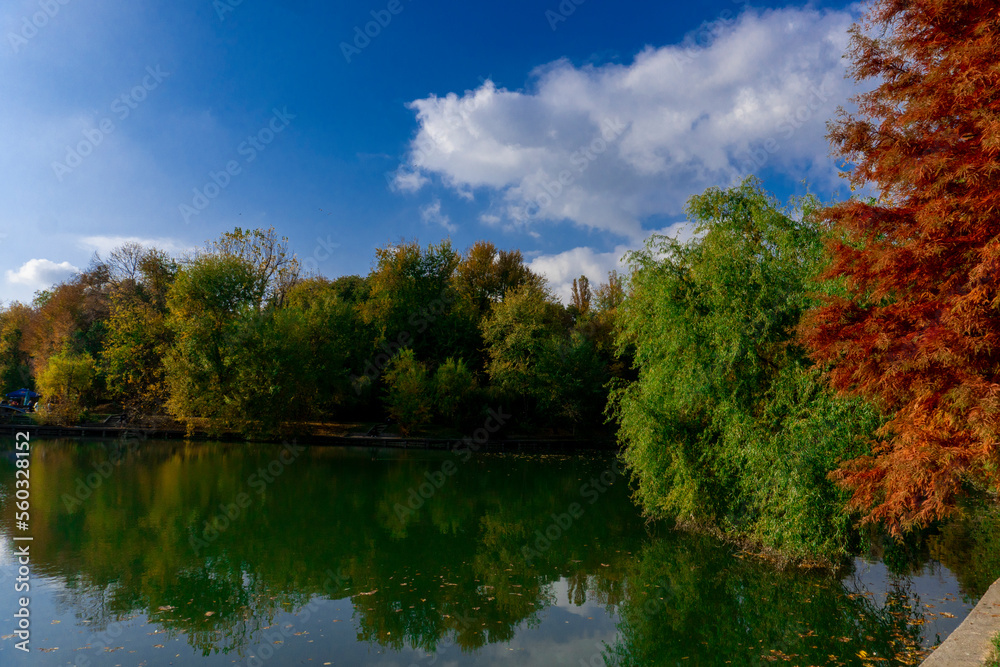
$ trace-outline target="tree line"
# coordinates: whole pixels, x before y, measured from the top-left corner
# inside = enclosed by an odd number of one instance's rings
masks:
[[[378,247],[370,274],[335,278],[303,275],[298,262],[274,230],[236,228],[190,256],[178,259],[157,248],[128,243],[94,259],[87,270],[37,296],[30,305],[15,303],[0,311],[0,379],[7,388],[30,384],[41,393],[40,418],[70,424],[102,403],[106,409],[122,408],[132,418],[167,413],[190,428],[268,438],[313,422],[394,420],[407,435],[435,425],[461,430],[482,421],[491,406],[515,411],[521,428],[568,431],[602,424],[606,382],[627,372],[613,348],[613,314],[623,297],[622,279],[614,273],[594,290],[584,276],[575,281],[573,304],[564,307],[541,277],[526,267],[520,252],[502,250],[482,241],[460,253],[447,241],[423,247],[412,241]]]

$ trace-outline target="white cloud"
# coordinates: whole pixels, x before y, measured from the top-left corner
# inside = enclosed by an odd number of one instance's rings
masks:
[[[545,277],[555,292],[557,297],[565,303],[569,303],[571,299],[573,280],[585,274],[595,288],[599,283],[607,281],[608,273],[612,270],[622,270],[621,258],[630,248],[626,246],[618,246],[612,252],[600,253],[589,247],[578,247],[561,253],[536,257],[529,264],[531,270]]]
[[[621,260],[627,252],[641,248],[641,244],[623,244],[608,252],[599,252],[590,247],[579,247],[556,254],[536,256],[529,264],[531,270],[545,277],[559,299],[565,303],[571,303],[572,281],[584,274],[594,287],[606,281],[610,271],[615,270],[625,274],[627,267]],[[688,223],[678,223],[652,233],[674,237],[683,242],[692,238],[693,227]]]
[[[92,249],[105,257],[113,250],[127,243],[137,243],[146,247],[154,247],[173,255],[194,251],[194,247],[179,241],[168,238],[147,238],[132,236],[87,236],[79,240],[81,246],[88,249]]]
[[[393,188],[407,192],[416,192],[429,182],[429,179],[418,171],[403,168],[396,171],[391,182]]]
[[[850,12],[796,9],[748,10],[735,19],[710,25],[711,40],[701,46],[691,43],[644,49],[630,65],[577,66],[561,60],[537,69],[531,91],[499,90],[491,81],[461,95],[432,96],[412,102],[419,126],[404,166],[397,172],[396,187],[409,191],[419,190],[433,175],[460,194],[483,188],[500,195],[489,216],[502,216],[506,225],[519,228],[545,221],[569,220],[584,227],[608,231],[635,242],[644,237],[643,222],[651,216],[679,216],[688,197],[712,185],[726,185],[764,167],[826,185],[837,183],[835,162],[828,157],[825,124],[856,90],[852,82],[844,79],[847,30],[855,17]]]
[[[451,233],[457,232],[458,227],[452,224],[448,215],[442,213],[440,200],[436,199],[433,203],[421,208],[420,212],[422,220],[426,223],[431,224],[436,224],[441,226]]]
[[[46,289],[62,281],[79,272],[79,268],[74,266],[68,262],[55,263],[47,259],[31,259],[15,271],[6,270],[6,278],[9,283],[25,286],[34,290]]]

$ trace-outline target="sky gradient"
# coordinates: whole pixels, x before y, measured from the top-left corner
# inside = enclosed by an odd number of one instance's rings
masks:
[[[591,0],[517,0],[501,3],[407,0],[348,0],[332,6],[318,0],[145,0],[140,3],[73,0],[9,0],[0,9],[0,249],[0,302],[29,301],[35,293],[87,266],[95,251],[105,252],[126,240],[142,240],[181,255],[236,227],[275,227],[310,270],[330,277],[370,271],[375,247],[403,239],[435,242],[448,237],[459,251],[484,238],[503,248],[519,248],[565,299],[572,278],[584,273],[596,281],[653,231],[682,232],[687,197],[756,172],[781,199],[809,190],[825,198],[847,196],[825,137],[825,125],[857,90],[846,73],[847,29],[859,16],[860,6],[841,2],[747,4],[728,0],[676,3]]]

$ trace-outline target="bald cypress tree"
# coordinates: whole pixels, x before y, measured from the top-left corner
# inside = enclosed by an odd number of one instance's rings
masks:
[[[853,165],[849,175],[852,188],[875,188],[878,199],[847,201],[823,213],[836,232],[829,246],[831,260],[826,274],[840,289],[807,317],[802,332],[816,359],[833,365],[829,377],[839,391],[867,397],[894,414],[873,454],[846,462],[836,476],[854,494],[850,503],[871,521],[883,521],[894,533],[950,515],[968,485],[999,489],[1000,367],[1000,122],[1000,2],[975,0],[877,0],[852,35],[853,76],[859,81],[874,80],[875,88],[857,97],[857,114],[842,112],[828,134],[836,153]]]

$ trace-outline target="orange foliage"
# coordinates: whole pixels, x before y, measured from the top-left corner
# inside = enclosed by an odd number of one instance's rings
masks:
[[[847,462],[834,475],[853,492],[852,507],[866,512],[867,521],[883,521],[894,533],[950,515],[966,483],[998,490],[1000,362],[1000,90],[1000,2],[980,0],[876,0],[863,23],[852,30],[853,74],[857,80],[876,79],[879,87],[857,97],[857,115],[842,113],[828,135],[837,154],[855,164],[849,176],[853,187],[873,186],[881,193],[877,203],[852,201],[828,208],[823,214],[841,234],[830,245],[831,262],[826,275],[844,285],[843,296],[829,298],[806,318],[801,333],[818,361],[832,364],[830,377],[837,390],[869,397],[894,414],[872,456]]]

